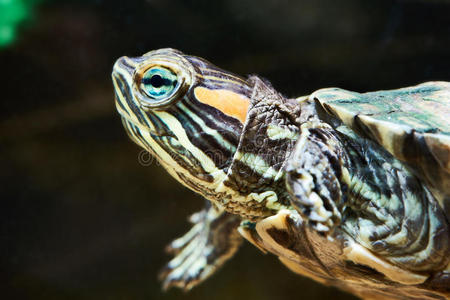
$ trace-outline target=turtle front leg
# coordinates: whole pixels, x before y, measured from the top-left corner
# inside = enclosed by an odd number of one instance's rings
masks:
[[[242,241],[237,229],[241,221],[239,217],[218,209],[207,200],[207,206],[201,211],[194,214],[190,217],[190,222],[195,225],[183,236],[173,241],[167,248],[167,252],[175,254],[175,256],[160,273],[160,278],[163,282],[163,288],[178,287],[188,291],[203,281],[210,276],[229,259],[231,258],[238,249]]]
[[[428,189],[404,165],[385,150],[373,142],[357,136],[344,126],[333,128],[327,124],[309,122],[302,125],[300,138],[286,167],[286,182],[292,206],[300,213],[310,227],[325,236],[335,237],[343,243],[343,256],[345,260],[372,268],[383,274],[392,281],[404,284],[416,284],[424,282],[430,275],[443,271],[450,262],[450,233],[449,225],[444,213]]]
[[[317,124],[309,121],[301,126],[301,135],[293,152],[286,166],[286,181],[287,189],[291,197],[291,203],[298,212],[308,220],[308,224],[318,232],[324,235],[331,236],[336,226],[339,225],[341,218],[341,209],[345,201],[346,194],[342,191],[347,188],[339,180],[342,175],[343,169],[342,167],[345,163],[345,154],[339,142],[332,129],[329,125],[322,123]]]

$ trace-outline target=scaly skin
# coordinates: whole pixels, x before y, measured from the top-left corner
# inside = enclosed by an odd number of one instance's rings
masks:
[[[276,254],[290,269],[328,285],[334,285],[364,297],[386,295],[408,297],[412,299],[423,299],[434,293],[437,299],[448,293],[448,277],[446,271],[450,255],[448,216],[422,180],[411,172],[408,167],[383,148],[382,142],[355,134],[352,126],[339,119],[339,107],[330,114],[319,93],[297,99],[285,99],[266,82],[255,76],[245,79],[216,67],[204,60],[170,49],[161,49],[133,59],[125,57],[117,61],[113,73],[117,107],[129,136],[139,145],[151,152],[173,177],[189,188],[205,197],[213,205],[193,218],[194,228],[172,244],[171,249],[177,255],[162,273],[165,287],[176,286],[189,289],[209,276],[234,254],[240,243],[238,232],[261,249]]]
[[[326,123],[306,123],[302,125],[302,135],[288,167],[286,167],[288,187],[292,195],[292,204],[308,221],[315,230],[329,234],[336,230],[335,235],[349,236],[359,244],[403,269],[419,272],[439,271],[449,263],[449,239],[448,222],[444,213],[427,188],[405,166],[386,151],[371,141],[359,138],[344,125],[334,129]]]

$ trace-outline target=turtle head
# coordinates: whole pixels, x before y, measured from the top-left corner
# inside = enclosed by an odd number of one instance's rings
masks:
[[[174,49],[159,49],[135,58],[123,57],[117,60],[114,66],[112,76],[115,90],[116,106],[122,118],[123,124],[132,140],[155,156],[171,175],[190,188],[206,196],[214,194],[212,190],[225,178],[237,148],[249,105],[252,89],[245,79],[223,70],[200,58],[186,55]]]

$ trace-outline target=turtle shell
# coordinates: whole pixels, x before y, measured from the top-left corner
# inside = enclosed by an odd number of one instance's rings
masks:
[[[318,110],[324,118],[331,117],[336,118],[355,131],[360,135],[375,141],[389,152],[396,158],[408,164],[418,177],[425,181],[449,216],[450,206],[450,82],[427,82],[415,86],[394,90],[359,93],[336,88],[329,88],[318,90],[309,97],[316,102]]]

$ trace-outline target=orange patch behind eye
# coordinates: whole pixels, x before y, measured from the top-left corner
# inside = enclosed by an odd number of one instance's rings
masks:
[[[202,87],[197,87],[194,91],[195,97],[201,102],[210,106],[214,107],[222,112],[227,115],[237,119],[244,123],[247,115],[248,107],[250,102],[248,98],[232,91],[223,89],[213,90]]]

